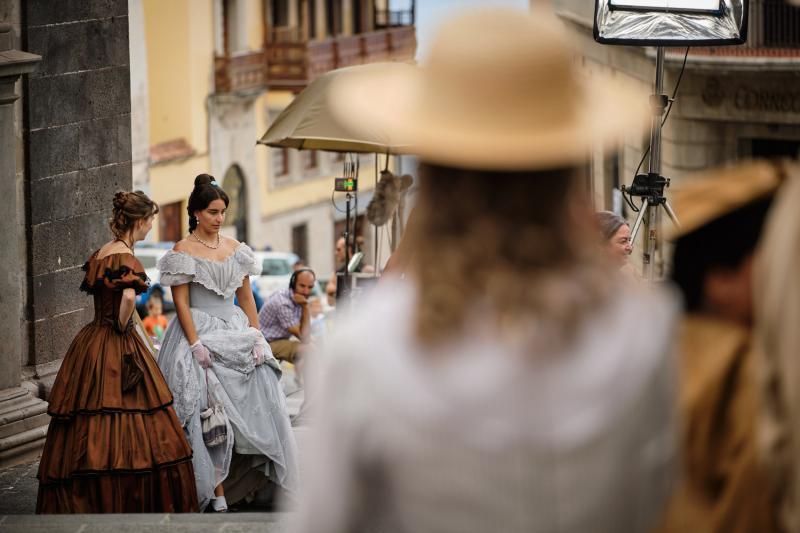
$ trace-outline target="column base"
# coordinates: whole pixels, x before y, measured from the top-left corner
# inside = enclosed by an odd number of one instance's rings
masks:
[[[50,417],[47,413],[48,403],[36,397],[27,389],[20,387],[0,390],[0,469],[29,461],[39,456],[44,445]]]

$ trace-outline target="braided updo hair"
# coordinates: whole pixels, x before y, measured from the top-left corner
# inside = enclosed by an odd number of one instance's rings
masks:
[[[200,174],[195,179],[194,188],[189,197],[187,208],[189,219],[189,230],[191,234],[196,228],[198,223],[197,218],[193,215],[197,211],[201,211],[207,208],[211,202],[218,199],[222,199],[227,207],[229,204],[229,197],[221,188],[217,183],[214,177],[208,174]]]
[[[133,229],[136,222],[149,217],[158,213],[159,209],[157,204],[147,196],[143,191],[138,190],[133,192],[120,191],[115,194],[113,200],[113,209],[112,216],[109,220],[109,226],[113,235],[117,238],[121,238]]]

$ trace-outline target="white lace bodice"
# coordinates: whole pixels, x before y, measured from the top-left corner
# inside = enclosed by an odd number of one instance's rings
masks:
[[[160,272],[160,283],[165,286],[179,285],[192,282],[197,283],[224,298],[231,298],[235,292],[242,284],[245,276],[252,275],[257,275],[261,273],[261,266],[252,249],[244,243],[240,243],[234,252],[225,259],[220,261],[211,260],[172,250],[168,251],[158,262],[158,268]]]

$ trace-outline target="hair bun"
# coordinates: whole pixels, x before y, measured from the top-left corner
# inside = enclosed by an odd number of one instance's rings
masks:
[[[124,208],[128,194],[127,192],[123,191],[119,191],[114,195],[112,204],[115,209],[120,210]]]
[[[205,185],[209,185],[210,184],[215,183],[215,179],[213,176],[203,173],[205,174],[200,174],[195,178],[194,185],[195,188]]]

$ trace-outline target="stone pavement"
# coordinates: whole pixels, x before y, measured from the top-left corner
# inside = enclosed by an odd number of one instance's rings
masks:
[[[158,533],[210,533],[214,532],[237,533],[288,533],[290,515],[283,513],[232,513],[218,514],[206,513],[204,514],[171,514],[79,515],[49,515],[45,516],[17,515],[7,515],[0,517],[0,530],[4,533],[141,533],[147,532]]]
[[[108,515],[34,515],[38,488],[37,472],[38,460],[0,470],[0,533],[39,533],[62,532],[90,533],[111,532],[117,533],[148,532],[237,532],[282,533],[288,531],[288,513],[272,512],[255,512],[257,507],[242,507],[243,512],[191,514],[144,514]],[[296,387],[291,367],[284,369],[283,383],[290,415],[298,413],[304,397],[304,391]],[[293,428],[300,451],[301,462],[307,443],[307,428],[301,426]]]

